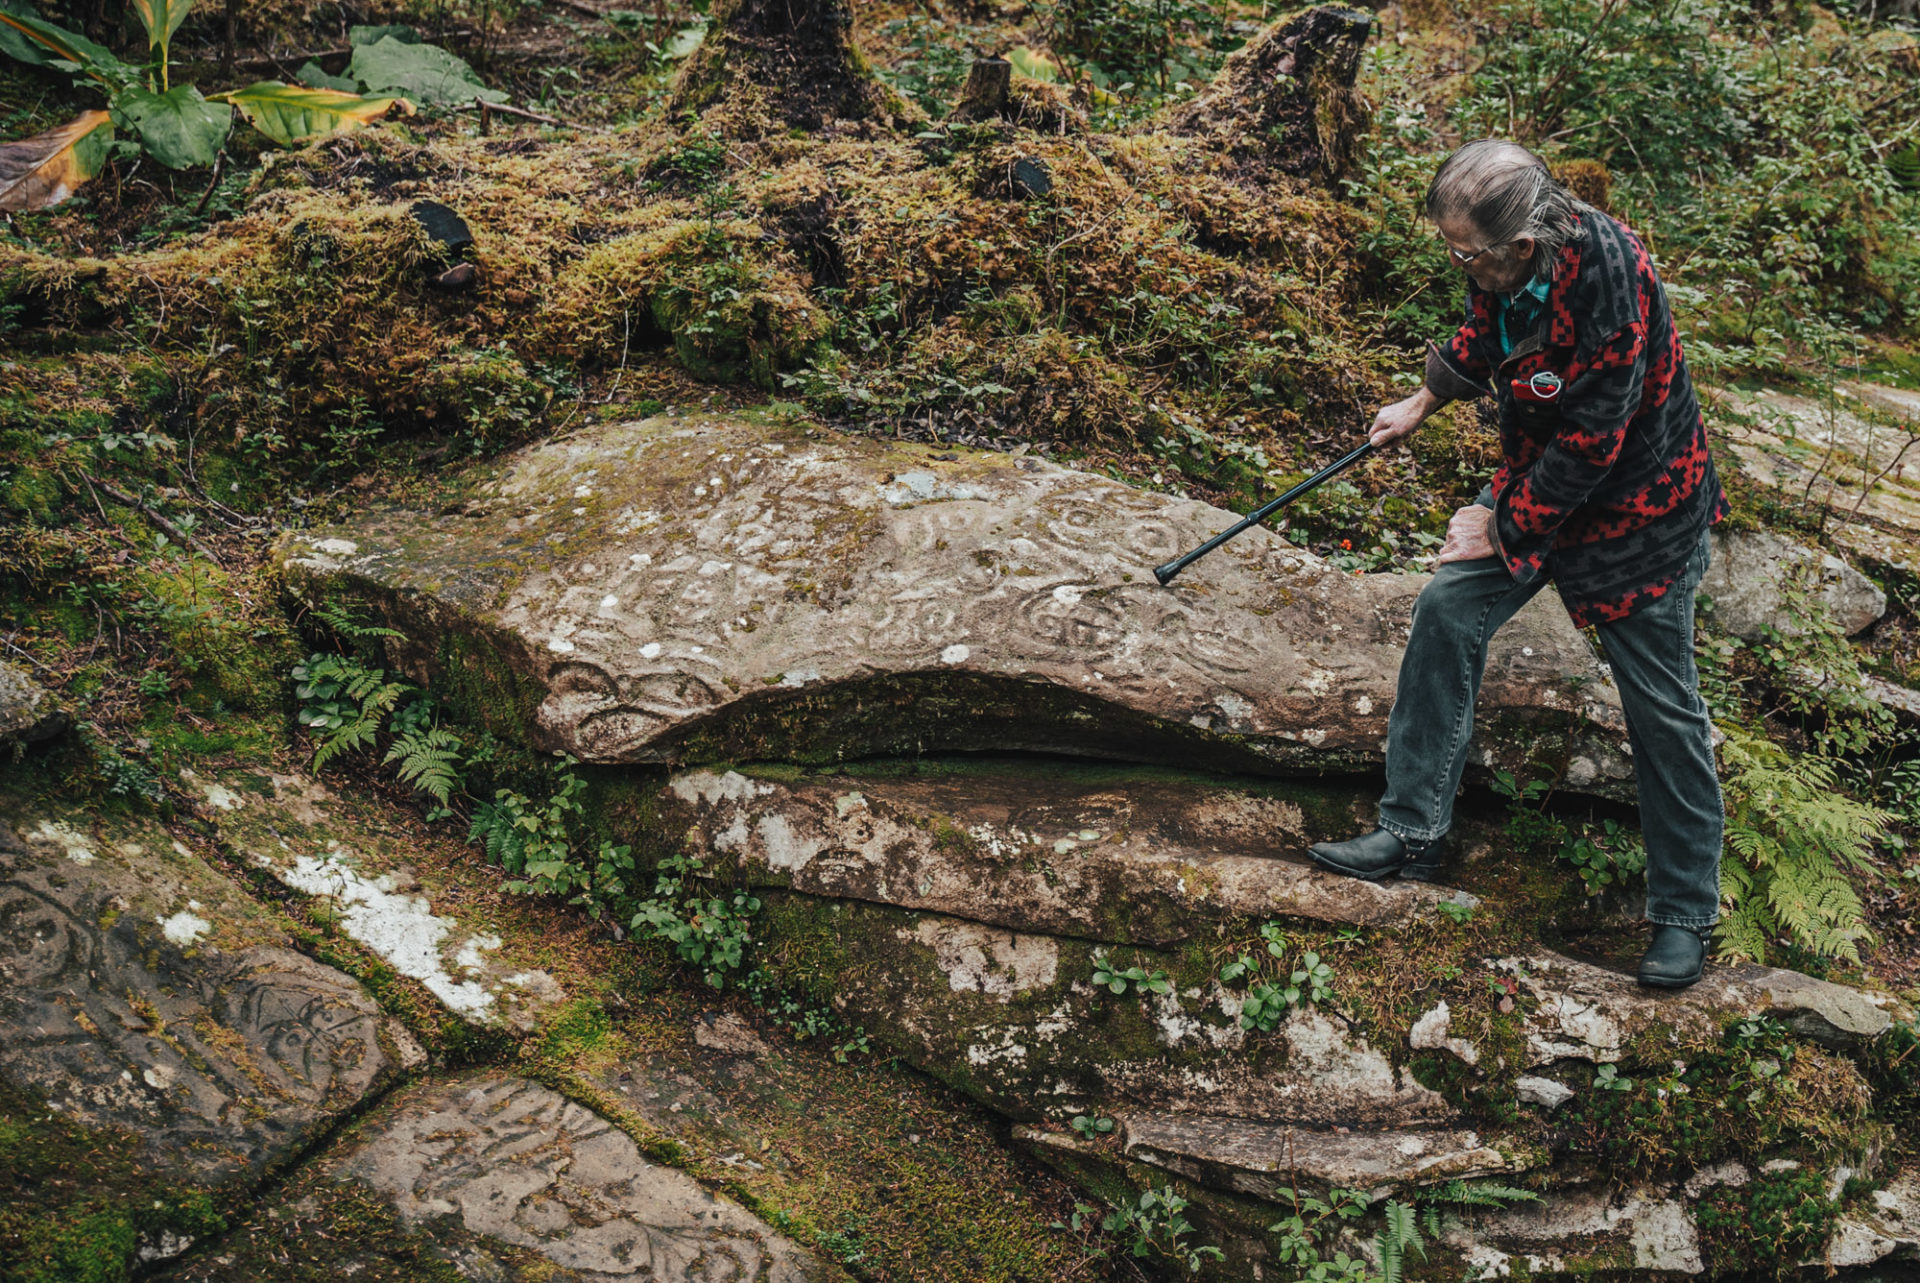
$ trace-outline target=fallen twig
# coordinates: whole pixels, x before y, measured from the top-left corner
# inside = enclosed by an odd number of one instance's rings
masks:
[[[224,173],[227,156],[227,152],[223,149],[217,154],[209,184],[194,209],[194,216],[198,217],[204,212]]]
[[[205,556],[221,569],[225,569],[224,562],[212,548],[140,500],[99,479],[85,476],[87,483],[115,502],[138,510],[168,535]]]
[[[504,104],[488,103],[477,98],[472,104],[459,106],[456,110],[467,112],[479,112],[484,122],[489,113],[497,113],[521,118],[552,126],[560,126],[563,122],[553,117]]]

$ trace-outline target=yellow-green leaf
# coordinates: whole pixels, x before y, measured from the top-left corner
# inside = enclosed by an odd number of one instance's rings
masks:
[[[165,47],[192,7],[194,0],[131,0],[131,6],[138,15],[150,38],[150,47]]]
[[[1060,83],[1064,78],[1057,62],[1045,53],[1031,47],[1021,46],[1008,51],[1007,58],[1015,72],[1032,79],[1048,83]]]
[[[23,61],[39,65],[52,61],[72,64],[83,73],[114,90],[140,83],[140,72],[117,59],[108,49],[80,35],[10,6],[0,9],[0,26],[7,30],[8,38],[0,43],[0,49]]]
[[[414,114],[414,105],[403,97],[364,97],[340,91],[291,86],[275,81],[266,81],[215,97],[233,104],[257,130],[281,145],[293,145],[349,132],[381,119],[396,109],[402,114]]]
[[[0,211],[21,211],[43,209],[59,204],[98,173],[104,161],[112,130],[110,114],[103,110],[88,111],[68,124],[26,139],[0,145]]]

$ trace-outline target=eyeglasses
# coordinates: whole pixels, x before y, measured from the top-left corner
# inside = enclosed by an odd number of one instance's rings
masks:
[[[1447,249],[1450,256],[1455,263],[1462,266],[1466,266],[1483,255],[1506,243],[1502,242],[1468,253],[1463,253],[1449,245]]]

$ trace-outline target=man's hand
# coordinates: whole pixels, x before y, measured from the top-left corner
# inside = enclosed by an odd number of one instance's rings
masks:
[[[1496,555],[1490,532],[1494,516],[1492,509],[1475,504],[1458,509],[1450,519],[1447,536],[1437,557],[1435,565],[1441,565],[1451,562],[1489,558]]]
[[[1384,447],[1410,434],[1443,403],[1424,386],[1410,397],[1387,406],[1378,412],[1369,434],[1369,441],[1377,448]]]

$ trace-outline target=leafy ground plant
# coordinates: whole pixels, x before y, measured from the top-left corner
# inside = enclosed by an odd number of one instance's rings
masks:
[[[1765,962],[1768,948],[1782,937],[1817,955],[1859,961],[1859,943],[1870,936],[1855,878],[1878,876],[1870,854],[1889,821],[1888,813],[1854,800],[1841,791],[1835,764],[1814,756],[1796,758],[1766,740],[1731,731],[1722,751],[1729,773],[1726,783],[1728,849],[1739,858],[1724,862],[1725,895],[1732,907],[1719,932],[1721,954]]]
[[[1211,1245],[1193,1245],[1186,1240],[1194,1229],[1183,1213],[1190,1203],[1169,1185],[1144,1190],[1135,1201],[1124,1201],[1104,1212],[1093,1204],[1077,1203],[1069,1224],[1056,1224],[1056,1228],[1082,1230],[1097,1222],[1101,1231],[1116,1237],[1128,1254],[1136,1258],[1149,1258],[1172,1264],[1190,1274],[1198,1274],[1206,1260],[1223,1260],[1224,1252]]]
[[[267,80],[207,98],[193,85],[171,85],[169,52],[172,37],[191,9],[193,0],[135,0],[131,5],[149,35],[148,60],[142,65],[127,64],[102,45],[38,17],[23,0],[0,0],[0,51],[30,65],[73,74],[77,81],[107,94],[106,110],[89,110],[67,124],[27,139],[0,145],[0,211],[39,209],[56,205],[98,174],[116,150],[143,152],[170,169],[212,166],[227,142],[236,110],[267,139],[282,145],[300,144],[355,129],[396,112],[412,113],[413,103],[399,94],[369,97],[337,88],[319,89]],[[116,129],[130,136],[115,140]]]

